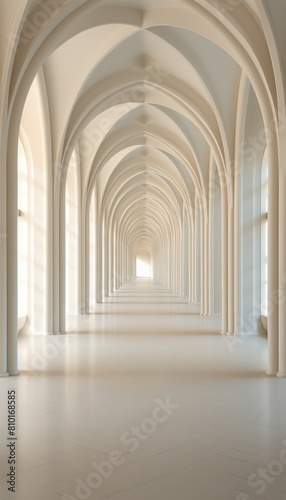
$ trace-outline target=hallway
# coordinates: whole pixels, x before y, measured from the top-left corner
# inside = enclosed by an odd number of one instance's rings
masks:
[[[286,111],[285,0],[1,0],[0,5],[0,361],[0,500],[129,500],[285,500],[286,490],[286,172]]]
[[[239,338],[221,336],[211,325],[220,325],[220,317],[203,317],[194,313],[194,307],[173,296],[148,280],[142,280],[140,284],[131,284],[106,303],[97,305],[95,313],[88,316],[68,318],[70,333],[64,336],[19,336],[20,375],[12,384],[17,390],[18,412],[18,488],[21,493],[12,496],[17,500],[103,499],[122,500],[190,500],[239,500],[260,498],[282,500],[286,490],[285,474],[271,478],[263,495],[254,496],[261,483],[247,485],[249,477],[276,460],[285,447],[286,426],[285,379],[269,378],[264,372],[267,347],[266,338],[254,336]],[[6,457],[2,452],[1,500],[8,498],[5,479]],[[11,379],[3,379],[2,399],[6,389],[11,388]],[[6,424],[4,399],[1,403],[1,424]],[[239,492],[248,492],[250,496],[239,496]],[[110,457],[117,460],[115,465]]]

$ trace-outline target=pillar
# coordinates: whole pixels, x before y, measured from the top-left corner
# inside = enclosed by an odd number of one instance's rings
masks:
[[[228,333],[228,214],[227,191],[226,186],[222,186],[221,191],[221,195],[222,215],[221,213],[222,221],[222,332],[220,332],[224,335]]]
[[[188,247],[189,249],[189,253],[188,257],[189,261],[189,303],[192,304],[194,300],[193,294],[194,296],[194,245],[193,224],[193,219],[191,220],[193,216],[193,214],[191,214],[188,219],[189,224],[190,224],[188,233],[189,243]]]
[[[77,197],[78,201],[77,214],[77,223],[78,245],[78,262],[77,260],[78,268],[78,304],[77,308],[78,310],[78,314],[82,314],[82,308],[83,300],[82,296],[83,292],[82,275],[83,275],[82,268],[82,239],[83,241],[82,234],[82,197],[81,174],[81,166],[78,145],[76,149],[77,153]]]
[[[55,193],[54,195],[53,218],[53,333],[58,335],[59,331],[59,304],[60,300],[59,291],[59,284],[60,280],[59,269],[60,264],[59,261],[59,227],[60,225],[59,212],[60,214],[58,197]],[[59,189],[59,187],[54,186],[54,190]]]
[[[278,303],[272,300],[273,295],[277,292],[279,286],[278,273],[278,241],[279,237],[278,218],[279,214],[278,209],[279,183],[278,178],[278,157],[274,142],[269,144],[269,182],[268,187],[269,191],[268,224],[268,301],[269,305],[268,320],[268,363],[267,374],[272,375],[276,375],[279,369],[278,362]],[[284,244],[284,236],[280,243],[282,248]],[[286,188],[280,181],[281,189]],[[280,236],[285,233],[285,227]],[[284,314],[280,319],[284,321]],[[283,224],[282,219],[279,223]],[[279,201],[283,204],[282,200]]]
[[[204,315],[207,316],[210,314],[209,305],[209,283],[210,285],[209,274],[210,270],[209,265],[209,224],[208,215],[205,216],[204,229],[204,283]]]
[[[1,202],[0,219],[0,277],[1,275],[0,284],[0,295],[2,299],[0,302],[0,377],[6,377],[9,375],[7,369],[7,305],[6,301],[7,285],[7,236],[6,227],[7,223],[6,216],[6,205],[7,201],[6,194],[6,163],[3,159],[4,155],[4,151],[2,151],[1,158],[1,172],[0,195]],[[4,143],[4,136],[3,141]]]
[[[286,377],[286,233],[285,229],[286,213],[286,198],[285,194],[286,176],[285,168],[281,168],[279,174],[279,252],[279,298],[278,296],[279,303],[279,343],[278,366],[278,370],[277,377]]]
[[[215,178],[216,166],[212,154],[210,158],[209,177],[209,181],[208,204],[208,256],[207,254],[208,262],[208,314],[212,314],[214,311],[214,299],[213,295],[214,285],[213,258],[212,260],[212,249],[213,239],[212,234],[214,223],[214,198],[216,194],[215,189]]]
[[[10,375],[19,375],[18,364],[18,320],[17,291],[18,286],[17,279],[17,265],[18,261],[17,248],[17,228],[18,206],[17,166],[18,134],[10,133],[14,136],[10,138],[8,149],[7,188],[7,370]],[[4,346],[5,348],[5,339]]]
[[[60,188],[59,218],[59,333],[61,334],[65,333],[66,329],[65,325],[66,307],[66,283],[65,279],[66,273],[66,254],[65,250],[66,230],[65,212],[66,194],[66,172],[61,179]]]
[[[233,205],[232,201],[229,205],[228,216],[228,332],[227,330],[228,335],[233,335],[234,331],[234,214]],[[232,191],[232,186],[230,188]]]
[[[195,302],[196,304],[200,303],[200,270],[201,272],[200,265],[201,250],[200,245],[200,213],[198,205],[197,197],[196,195],[195,206],[195,211],[194,215],[195,223],[194,233],[195,257],[195,263],[194,261],[195,269],[195,280],[194,284],[195,288],[194,290],[195,294]]]
[[[237,161],[239,168],[235,169],[234,176],[234,236],[233,240],[234,244],[234,308],[234,334],[239,336],[240,332],[240,312],[241,302],[240,298],[241,288],[241,170],[239,162],[240,161],[239,156]]]
[[[83,247],[84,255],[84,268],[83,266],[84,282],[83,284],[85,292],[84,290],[83,306],[84,304],[83,313],[88,315],[90,311],[90,278],[91,280],[90,271],[90,229],[91,217],[92,203],[89,203],[86,210],[85,219],[83,222],[83,226],[85,227],[84,238],[84,249]]]

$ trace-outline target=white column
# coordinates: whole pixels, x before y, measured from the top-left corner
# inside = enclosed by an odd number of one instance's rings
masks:
[[[184,296],[184,245],[184,216],[182,213],[182,217],[180,231],[180,242],[179,257],[180,261],[179,266],[179,283],[180,297],[183,298]]]
[[[106,233],[105,220],[105,214],[102,214],[102,218],[103,218],[101,226],[101,278],[101,286],[100,290],[101,296],[101,302],[103,303],[105,302],[106,294],[105,278],[106,262],[106,244],[105,237]]]
[[[189,242],[189,236],[188,217],[185,209],[184,208],[183,217],[183,256],[182,263],[183,267],[182,271],[183,281],[183,296],[189,300],[189,293],[190,262],[189,255],[190,251]]]
[[[80,314],[85,315],[86,295],[85,297],[86,289],[86,261],[85,263],[86,256],[86,252],[85,248],[86,242],[86,233],[87,217],[84,216],[83,212],[81,212],[81,225],[79,234],[80,240],[79,249],[80,247],[80,265],[79,263],[80,275],[79,279],[80,285]]]
[[[10,375],[19,375],[18,364],[18,319],[17,296],[17,266],[18,262],[17,247],[17,220],[18,214],[17,187],[17,153],[18,137],[16,136],[14,141],[10,141],[8,152],[7,175],[7,336],[7,370]]]
[[[204,288],[205,266],[204,244],[205,230],[205,219],[204,215],[203,206],[201,206],[200,209],[200,270],[201,268],[200,275],[200,305],[201,303],[200,311],[200,315],[204,315],[205,298],[204,293],[205,292]]]
[[[84,275],[84,285],[85,289],[84,296],[84,307],[83,314],[89,314],[90,308],[90,278],[91,280],[90,271],[90,220],[92,205],[90,202],[86,211],[86,216],[83,224],[85,228],[84,239],[84,252],[85,252],[83,273]]]
[[[234,334],[239,336],[240,330],[240,309],[241,277],[241,210],[241,169],[239,164],[239,168],[236,169],[234,173]],[[239,162],[239,157],[237,161]]]
[[[108,290],[110,295],[113,291],[113,254],[114,256],[113,247],[113,235],[112,226],[113,228],[112,222],[109,217],[108,240],[109,238],[109,254],[108,273]]]
[[[206,215],[205,218],[206,219],[204,223],[204,270],[205,268],[204,275],[204,315],[208,316],[210,312],[209,311],[209,226],[208,215]]]
[[[228,330],[228,211],[227,194],[226,187],[222,186],[221,192],[222,210],[222,330],[221,334],[227,334]]]
[[[54,218],[53,195],[53,170],[47,165],[46,169],[47,175],[47,205],[46,216],[47,238],[47,254],[46,261],[47,285],[46,292],[47,290],[46,305],[47,314],[46,323],[46,329],[48,333],[53,333],[53,324],[54,306],[53,302],[54,276],[53,270],[54,266],[54,223],[53,225]]]
[[[201,267],[200,260],[201,262],[200,256],[201,258],[200,233],[200,212],[198,207],[197,198],[196,196],[195,211],[195,303],[200,303],[200,283]]]
[[[279,297],[278,299],[280,303],[279,308],[279,358],[278,356],[279,363],[277,377],[286,377],[286,233],[285,229],[286,213],[286,202],[285,189],[286,177],[285,166],[284,164],[280,171],[279,178],[279,186],[280,190],[279,197]]]
[[[118,289],[119,285],[119,272],[118,268],[119,256],[119,249],[118,240],[119,240],[117,227],[117,223],[115,220],[114,225],[114,287],[115,291]]]
[[[193,304],[193,277],[194,267],[193,263],[194,259],[193,238],[193,230],[190,219],[190,215],[187,219],[187,223],[189,224],[188,233],[188,252],[187,259],[188,257],[189,281],[189,304]]]
[[[61,334],[65,333],[65,327],[66,305],[65,301],[66,293],[66,283],[65,279],[66,271],[66,254],[65,250],[66,230],[65,214],[65,210],[66,182],[66,173],[61,180],[60,191],[59,218],[59,333]]]
[[[196,301],[196,249],[196,217],[194,211],[193,214],[193,224],[191,238],[192,257],[191,266],[191,302],[193,305]]]
[[[276,301],[272,301],[273,294],[277,292],[279,286],[278,271],[278,241],[279,237],[278,218],[279,214],[278,207],[279,185],[278,172],[278,162],[277,151],[275,151],[275,144],[269,144],[269,192],[268,225],[268,299],[271,310],[268,315],[268,366],[267,373],[270,375],[276,375],[279,369],[278,364],[278,305]],[[281,189],[285,188],[284,184],[281,182]],[[280,224],[283,224],[282,219]],[[282,242],[281,246],[283,246],[283,239]],[[285,229],[281,232],[284,233]],[[280,320],[284,320],[284,317]]]
[[[5,263],[6,257],[6,241],[5,232],[1,232],[0,237],[0,271],[1,279],[0,288],[0,292],[3,298],[0,304],[0,378],[9,376],[7,369],[7,326],[6,319],[7,321],[6,310],[6,301],[4,298],[6,295],[7,286],[6,275],[6,267]],[[1,225],[2,229],[5,226]],[[4,209],[3,205],[0,207]],[[3,210],[4,214],[7,212]]]
[[[115,238],[116,246],[116,290],[118,290],[119,289],[121,285],[120,274],[120,264],[121,260],[120,249],[120,234],[118,228],[118,224],[116,221],[116,227],[115,225],[116,233],[115,231],[116,239]]]
[[[96,230],[98,217],[97,218],[98,210],[98,202],[97,200],[98,196],[97,192],[98,186],[97,188],[97,183],[95,183],[94,191],[94,195],[95,199],[94,200],[94,246],[93,251],[95,252],[94,259],[94,276],[91,278],[94,280],[95,300],[95,304],[96,302],[96,298],[97,294],[96,289],[97,278],[98,274],[97,269],[97,249],[96,242],[97,234]]]
[[[6,205],[7,201],[6,194],[6,163],[2,157],[3,151],[1,157],[1,172],[0,195],[1,202],[0,219],[0,274],[1,278],[0,283],[0,296],[3,298],[0,302],[0,377],[4,377],[8,376],[7,365],[7,304],[5,299],[7,291],[7,254],[6,250],[7,240],[6,223],[7,225],[6,216]]]
[[[213,227],[215,222],[214,220],[213,209],[215,193],[215,180],[216,166],[212,155],[210,159],[209,180],[209,191],[208,196],[209,200],[208,205],[208,276],[208,313],[211,314],[214,312],[214,295],[213,297],[214,283],[213,261],[214,249],[212,248],[213,240]]]
[[[102,220],[97,220],[96,236],[97,262],[97,267],[96,265],[97,273],[97,302],[102,304],[103,300],[103,296],[102,292],[103,286],[102,276],[103,276],[102,270],[103,260],[102,237],[102,230],[103,232],[102,224]]]
[[[54,194],[53,219],[53,333],[58,335],[59,331],[59,304],[60,300],[59,293],[59,283],[60,279],[59,270],[59,227],[60,223],[59,216],[59,203],[56,194]],[[54,189],[59,189],[56,187],[54,186]],[[55,180],[54,183],[55,186]]]
[[[77,179],[78,211],[78,215],[77,219],[78,229],[77,234],[78,232],[78,288],[79,286],[78,295],[78,313],[83,315],[84,293],[84,284],[82,281],[84,280],[83,265],[82,258],[83,260],[83,242],[84,238],[82,233],[84,233],[82,221],[83,217],[82,212],[83,208],[82,199],[81,172],[81,167],[79,162],[77,170]]]
[[[228,210],[228,332],[227,330],[228,335],[233,335],[234,331],[234,216],[233,203],[231,203]],[[232,190],[232,185],[230,189]]]

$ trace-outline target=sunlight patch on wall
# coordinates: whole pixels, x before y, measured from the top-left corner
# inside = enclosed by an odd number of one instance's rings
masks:
[[[153,272],[150,255],[146,252],[139,254],[136,258],[136,278],[153,278]]]

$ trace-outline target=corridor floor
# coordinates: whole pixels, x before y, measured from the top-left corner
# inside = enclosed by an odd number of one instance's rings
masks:
[[[19,356],[20,376],[1,380],[1,457],[0,498],[20,500],[58,500],[62,499],[95,500],[253,500],[257,499],[286,500],[286,380],[265,375],[267,341],[261,337],[228,338],[220,335],[220,317],[201,317],[195,308],[165,291],[142,281],[141,288],[125,287],[117,297],[95,307],[95,312],[87,316],[68,318],[68,334],[61,336],[19,336]],[[16,390],[17,419],[16,494],[7,490],[8,457],[7,436],[7,390]]]

